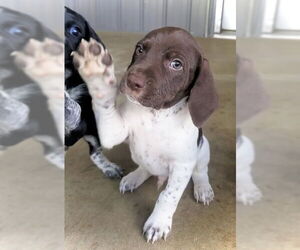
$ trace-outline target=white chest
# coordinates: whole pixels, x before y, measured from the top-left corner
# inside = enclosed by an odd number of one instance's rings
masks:
[[[132,158],[137,164],[146,168],[152,175],[163,176],[168,176],[170,170],[175,161],[189,161],[195,158],[197,151],[197,136],[198,130],[192,123],[186,105],[181,105],[179,104],[172,108],[158,111],[148,109],[132,104],[126,108],[126,121],[128,122],[129,132],[129,144]]]

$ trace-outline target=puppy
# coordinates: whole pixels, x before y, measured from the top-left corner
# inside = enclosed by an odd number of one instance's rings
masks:
[[[60,38],[47,28],[30,16],[6,8],[0,7],[0,24],[1,28],[0,35],[0,43],[1,47],[0,54],[0,115],[1,119],[0,124],[0,147],[2,151],[9,147],[15,145],[24,140],[32,137],[41,142],[44,148],[46,159],[62,169],[64,163],[63,154],[63,148],[56,125],[55,120],[49,110],[48,101],[46,96],[41,89],[40,84],[26,74],[24,70],[23,65],[12,56],[13,52],[25,50],[26,54],[34,55],[34,50],[29,50],[27,46],[31,38],[41,42],[48,38],[60,42]]]
[[[82,39],[89,40],[92,38],[99,42],[103,48],[104,45],[95,32],[84,18],[74,11],[68,8],[65,8],[65,90],[65,143],[66,147],[74,145],[79,139],[83,138],[88,143],[90,150],[90,158],[98,168],[102,170],[105,175],[111,178],[120,178],[123,174],[123,170],[115,164],[110,162],[103,154],[98,134],[94,113],[92,107],[91,97],[88,91],[86,84],[74,67],[72,60],[71,53],[72,51],[76,50],[79,44]]]
[[[81,42],[78,51],[73,53],[74,59],[74,64],[87,84],[93,100],[93,106],[96,116],[99,133],[104,147],[110,148],[127,140],[129,144],[132,158],[139,167],[133,172],[122,178],[120,185],[121,193],[134,190],[152,175],[159,177],[160,182],[168,179],[166,187],[159,196],[152,213],[144,225],[143,230],[147,241],[154,242],[162,238],[166,239],[171,229],[172,223],[172,218],[178,203],[191,177],[194,182],[194,196],[196,200],[208,204],[213,200],[214,194],[209,181],[207,172],[210,157],[209,144],[207,140],[202,134],[201,128],[205,120],[210,116],[217,106],[217,97],[208,61],[201,52],[198,44],[190,34],[183,29],[170,27],[165,27],[151,32],[138,42],[130,64],[121,82],[120,87],[121,92],[126,95],[127,101],[118,108],[115,103],[118,88],[114,74],[112,59],[107,50],[94,40]]]
[[[237,124],[239,128],[237,131],[236,154],[236,162],[237,166],[236,177],[236,195],[237,201],[241,202],[245,205],[251,205],[261,199],[262,193],[253,180],[252,173],[252,165],[255,159],[255,148],[250,138],[244,135],[240,129],[243,123],[244,123],[259,113],[267,107],[268,103],[268,98],[262,84],[262,82],[253,65],[252,61],[239,55],[237,57],[237,82],[236,95],[237,105],[236,110]]]

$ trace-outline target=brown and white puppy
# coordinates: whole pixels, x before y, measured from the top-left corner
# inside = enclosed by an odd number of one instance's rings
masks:
[[[115,106],[118,87],[116,83],[112,61],[107,51],[96,41],[82,41],[78,51],[74,53],[74,63],[87,84],[93,100],[93,106],[96,117],[102,116],[97,122],[100,137],[104,147],[110,148],[127,140],[129,143],[132,159],[140,166],[121,180],[120,187],[120,192],[133,191],[152,175],[158,176],[160,181],[168,179],[165,189],[161,192],[151,215],[146,222],[143,229],[148,241],[155,241],[167,237],[172,225],[172,218],[178,203],[189,181],[192,176],[194,183],[194,195],[196,200],[207,204],[212,200],[214,195],[208,179],[207,170],[209,159],[209,145],[207,140],[202,134],[201,127],[217,106],[217,97],[212,76],[207,59],[204,58],[197,43],[191,35],[183,29],[166,27],[151,32],[137,44],[131,63],[121,82],[120,89],[127,96],[127,100],[119,106]]]
[[[236,162],[237,166],[236,171],[236,197],[237,201],[241,202],[245,205],[251,205],[262,198],[262,193],[253,180],[252,173],[252,165],[255,160],[255,147],[250,138],[244,135],[241,131],[242,124],[243,124],[267,108],[269,100],[260,77],[256,70],[252,61],[244,57],[237,55],[237,76],[236,99],[236,114],[238,130],[237,130],[236,153]]]

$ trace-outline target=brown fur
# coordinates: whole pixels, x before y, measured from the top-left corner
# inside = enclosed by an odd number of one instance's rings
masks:
[[[213,78],[207,60],[202,56],[200,48],[195,39],[186,31],[180,28],[168,27],[164,27],[153,31],[146,35],[142,40],[138,42],[130,64],[121,82],[121,92],[125,93],[143,105],[147,107],[158,109],[171,107],[185,97],[189,97],[188,102],[189,108],[194,124],[199,128],[214,110],[217,106],[217,97],[213,82]],[[170,62],[175,59],[179,59],[183,66],[182,70],[174,70],[170,68]],[[143,51],[139,50],[143,47]]]

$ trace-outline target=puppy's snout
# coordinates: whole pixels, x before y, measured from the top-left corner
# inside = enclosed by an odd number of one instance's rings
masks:
[[[127,84],[130,89],[134,91],[138,91],[144,88],[145,84],[145,82],[143,78],[139,75],[134,74],[130,74],[127,79]]]

